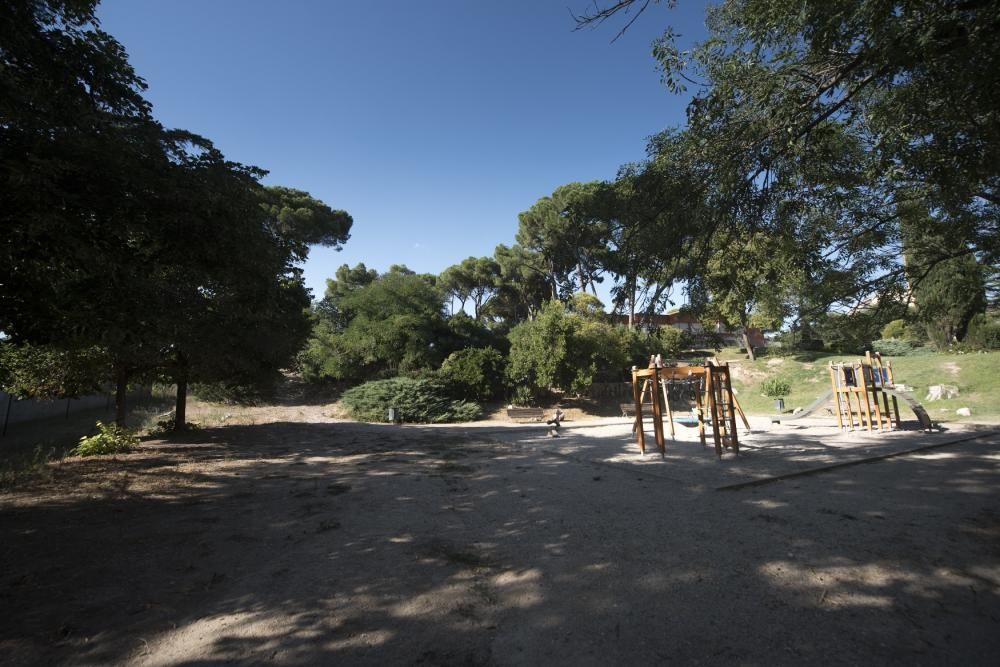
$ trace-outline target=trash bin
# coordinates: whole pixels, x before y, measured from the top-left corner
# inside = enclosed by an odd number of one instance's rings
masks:
[[[776,410],[780,412],[784,411],[785,407],[784,401],[783,398],[779,398],[775,400],[775,406]]]
[[[401,416],[398,408],[390,407],[387,411],[387,417],[389,423],[399,423],[401,420]]]

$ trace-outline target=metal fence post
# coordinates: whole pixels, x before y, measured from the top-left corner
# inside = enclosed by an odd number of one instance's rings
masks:
[[[7,428],[13,399],[13,394],[8,394],[8,401],[7,406],[5,412],[5,417],[3,429],[1,437],[6,437]]]

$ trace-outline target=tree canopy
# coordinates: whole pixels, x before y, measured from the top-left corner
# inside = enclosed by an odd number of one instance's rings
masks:
[[[770,283],[775,262],[769,253],[756,253],[746,240],[766,235],[783,250],[784,291],[795,305],[797,321],[807,322],[830,307],[905,300],[914,276],[961,255],[989,268],[997,265],[1000,169],[1000,103],[997,81],[1000,71],[1000,6],[986,0],[955,2],[727,0],[707,11],[708,38],[683,51],[678,36],[670,27],[652,46],[666,85],[674,91],[692,90],[686,127],[652,138],[648,163],[625,168],[614,185],[619,194],[605,216],[622,226],[611,238],[641,238],[643,229],[668,229],[656,222],[664,212],[680,207],[686,214],[678,226],[689,243],[648,243],[654,253],[630,252],[633,246],[615,241],[633,266],[650,264],[646,257],[683,246],[689,268],[670,266],[663,278],[711,277],[721,267],[718,251],[736,247],[743,267],[739,284]],[[577,19],[581,27],[621,18],[625,31],[651,2],[623,0],[595,5]],[[903,233],[905,211],[916,204],[929,213],[922,221],[929,232],[947,228],[950,242],[916,252],[906,247],[917,235]],[[634,292],[638,277],[635,271],[620,274],[624,299]],[[663,164],[688,184],[677,189],[662,175]],[[669,201],[655,201],[656,193],[672,193]],[[654,202],[651,212],[642,213],[646,201]]]
[[[8,338],[6,345],[43,345],[57,351],[101,350],[113,367],[119,396],[119,422],[124,421],[124,388],[133,374],[155,370],[178,380],[178,426],[183,427],[183,391],[188,378],[211,379],[259,376],[286,365],[308,335],[308,296],[299,267],[312,243],[338,247],[349,238],[352,218],[295,189],[260,186],[263,170],[229,161],[206,139],[182,130],[163,129],[142,94],[146,85],[130,66],[123,46],[99,28],[93,0],[17,0],[0,6],[0,218],[5,232],[0,239],[0,329]]]

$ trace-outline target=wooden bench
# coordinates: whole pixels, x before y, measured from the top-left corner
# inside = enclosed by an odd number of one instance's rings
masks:
[[[635,417],[635,403],[620,403],[620,407],[622,415],[622,417]]]
[[[544,410],[541,408],[507,408],[507,417],[512,420],[520,420],[541,421],[544,416]]]

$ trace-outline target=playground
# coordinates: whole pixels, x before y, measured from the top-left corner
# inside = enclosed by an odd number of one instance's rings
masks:
[[[751,416],[749,435],[738,421],[739,453],[701,443],[697,427],[678,425],[663,449],[639,453],[631,417],[563,420],[555,436],[549,424],[492,421],[450,426],[378,425],[333,420],[324,404],[247,408],[247,414],[176,440],[151,440],[127,456],[62,460],[45,480],[0,497],[0,551],[0,596],[4,598],[0,662],[16,665],[339,664],[649,664],[663,661],[784,664],[881,662],[991,664],[1000,646],[1000,574],[996,552],[1000,529],[1000,437],[991,427],[963,425],[927,433],[911,418],[893,430],[840,429],[832,415],[780,422]]]

